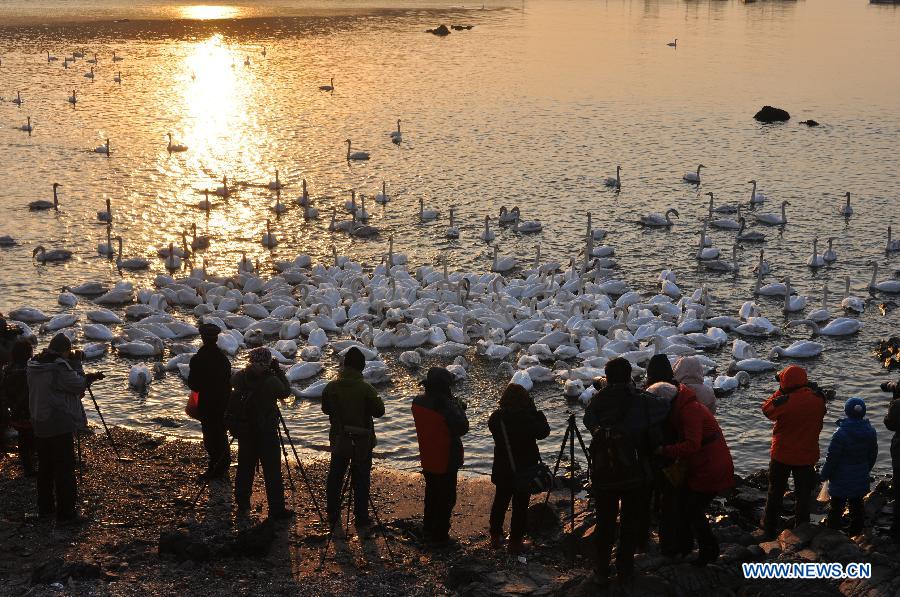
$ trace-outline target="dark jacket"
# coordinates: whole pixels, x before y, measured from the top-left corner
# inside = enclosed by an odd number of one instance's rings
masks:
[[[774,424],[771,448],[771,458],[781,463],[793,466],[807,466],[816,464],[819,458],[819,435],[821,431],[826,410],[824,397],[815,392],[809,387],[807,373],[801,366],[788,366],[780,376],[780,388],[762,404],[762,411]]]
[[[890,431],[894,432],[894,436],[892,440],[892,450],[896,445],[900,450],[900,382],[888,382],[882,385],[882,390],[892,392],[892,400],[889,405],[887,413],[883,421],[886,428]]]
[[[385,412],[384,404],[373,386],[363,380],[362,373],[351,369],[342,369],[336,379],[328,383],[323,390],[322,401],[322,411],[330,417],[330,438],[337,436],[344,425],[369,428],[374,428],[373,419],[383,416]]]
[[[207,419],[221,420],[227,407],[231,391],[231,365],[229,359],[218,347],[203,345],[190,360],[189,367],[188,385],[191,390],[198,392],[199,396],[198,408],[200,421]]]
[[[588,430],[592,431],[601,426],[616,426],[635,436],[635,446],[649,441],[648,448],[655,449],[661,442],[661,434],[660,425],[668,416],[671,406],[668,400],[637,389],[631,382],[623,384],[610,384],[595,394],[586,408],[583,421]]]
[[[829,492],[832,496],[844,498],[862,497],[869,492],[870,484],[870,472],[876,462],[878,451],[876,432],[868,420],[847,418],[836,421],[838,428],[833,435],[828,450],[825,462],[820,473],[821,479],[829,481]]]
[[[80,399],[88,386],[81,362],[76,360],[67,360],[54,353],[45,350],[29,362],[26,371],[29,396],[29,408],[35,436],[40,438],[76,432],[87,427],[87,417]]]
[[[688,466],[686,482],[688,488],[699,493],[715,494],[720,493],[732,487],[734,483],[734,471],[732,457],[722,432],[714,416],[705,405],[699,402],[693,389],[683,383],[679,388],[679,392],[673,403],[668,423],[676,432],[678,440],[662,448],[663,455],[671,459],[686,459]]]
[[[501,425],[502,421],[508,435],[508,439],[517,471],[528,469],[538,463],[540,459],[537,441],[548,437],[550,428],[544,413],[533,407],[515,409],[499,408],[493,412],[488,421],[488,426],[495,442],[491,481],[496,485],[510,485],[515,483],[515,474],[511,465]]]
[[[279,423],[277,401],[290,395],[290,385],[283,371],[279,368],[275,370],[270,369],[260,376],[254,376],[245,369],[236,373],[232,378],[233,395],[244,395],[241,411],[233,414],[243,423],[243,429],[250,433],[259,433],[272,432],[277,429]],[[240,401],[232,400],[230,409]]]
[[[22,365],[11,363],[4,368],[0,382],[0,403],[4,409],[8,407],[11,419],[17,427],[24,426],[30,427],[30,412],[28,403],[29,399],[27,377],[27,365]]]
[[[463,444],[460,438],[469,431],[469,422],[463,409],[459,402],[451,396],[433,395],[426,391],[413,400],[412,409],[419,447],[421,464],[424,471],[439,474],[457,470],[462,467],[464,460]]]

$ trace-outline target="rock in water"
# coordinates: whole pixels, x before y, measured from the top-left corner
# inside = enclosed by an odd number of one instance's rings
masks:
[[[816,121],[812,119],[808,119],[810,120],[801,121],[800,124],[809,126],[810,127],[814,127],[819,126],[819,122]]]
[[[445,36],[450,34],[450,29],[445,25],[443,24],[438,27],[433,29],[427,29],[426,32],[431,33],[438,36]]]
[[[755,114],[754,118],[758,121],[766,123],[779,122],[783,122],[790,119],[789,113],[785,110],[766,105],[759,111]]]

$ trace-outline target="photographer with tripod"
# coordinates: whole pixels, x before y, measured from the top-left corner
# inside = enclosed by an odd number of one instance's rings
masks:
[[[280,420],[277,400],[290,396],[290,385],[279,365],[272,357],[271,351],[263,346],[250,350],[248,366],[234,375],[232,381],[233,389],[225,418],[228,426],[238,443],[238,463],[235,484],[235,499],[238,515],[249,514],[253,481],[257,464],[262,464],[268,504],[268,515],[270,519],[283,519],[291,517],[295,512],[285,507],[284,486],[281,471],[281,458],[278,428]]]
[[[329,434],[331,453],[326,489],[326,507],[329,525],[334,535],[339,536],[342,532],[340,521],[340,508],[343,482],[347,469],[351,468],[352,489],[354,501],[355,526],[358,532],[367,532],[372,523],[368,514],[372,452],[376,442],[373,419],[381,417],[385,414],[384,404],[374,387],[364,381],[362,373],[365,366],[365,357],[357,347],[351,347],[345,355],[343,365],[336,379],[328,383],[324,389],[322,399],[322,410],[330,418],[330,429]]]
[[[80,399],[93,382],[104,377],[101,372],[84,374],[83,368],[84,352],[73,349],[71,340],[64,333],[58,333],[50,342],[49,346],[30,361],[27,367],[27,380],[29,392],[29,405],[33,430],[36,440],[39,464],[37,484],[39,517],[47,518],[55,511],[57,523],[66,524],[78,523],[84,520],[76,513],[75,457],[74,450],[75,434],[87,427],[86,414]]]
[[[27,377],[27,366],[33,355],[33,348],[30,342],[23,338],[18,338],[11,347],[9,361],[0,374],[0,409],[9,413],[9,422],[18,433],[18,449],[19,459],[26,477],[34,476],[35,472],[34,464],[35,450],[34,434],[31,422]]]

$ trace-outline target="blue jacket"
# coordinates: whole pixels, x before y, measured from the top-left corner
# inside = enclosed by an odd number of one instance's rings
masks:
[[[878,450],[875,430],[867,419],[842,419],[837,421],[838,428],[831,439],[825,463],[821,470],[821,479],[829,481],[829,492],[832,496],[844,498],[863,497],[870,489],[870,472],[876,461]]]

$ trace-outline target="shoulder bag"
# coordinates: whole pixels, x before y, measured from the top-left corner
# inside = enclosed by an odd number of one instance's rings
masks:
[[[548,466],[542,460],[538,452],[538,462],[531,466],[521,470],[517,470],[514,457],[509,440],[505,424],[501,414],[500,419],[500,426],[503,434],[509,460],[514,476],[515,493],[527,493],[531,495],[542,493],[547,491],[552,487],[553,479],[552,474]]]

